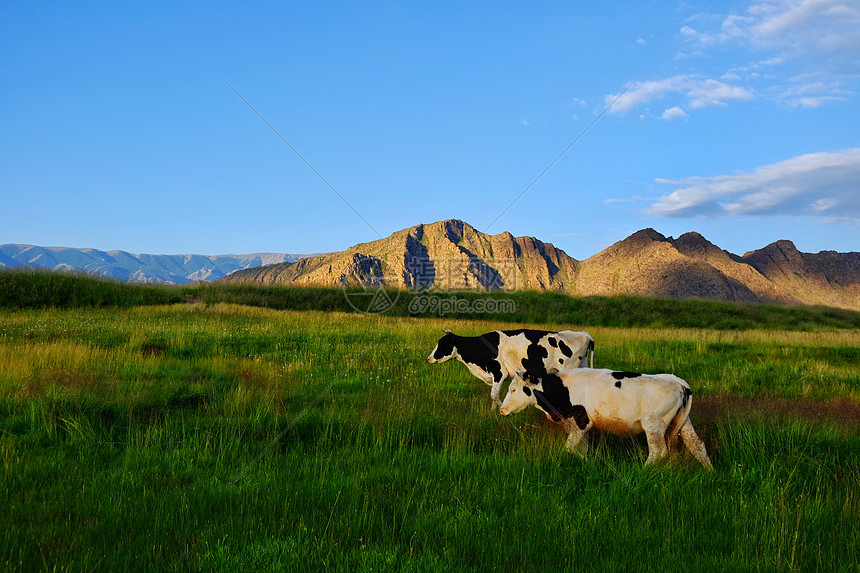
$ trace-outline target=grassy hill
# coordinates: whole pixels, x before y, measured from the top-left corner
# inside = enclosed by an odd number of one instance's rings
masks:
[[[392,290],[387,292],[392,304],[383,311],[386,316],[483,320],[491,319],[519,323],[630,327],[641,326],[718,329],[723,330],[752,329],[807,330],[860,328],[860,312],[826,307],[790,306],[696,300],[658,299],[626,296],[606,297],[573,297],[560,293],[530,291],[477,293],[473,292],[440,293]],[[45,308],[122,307],[183,302],[230,303],[282,310],[312,310],[354,313],[367,309],[351,302],[350,296],[364,294],[361,289],[345,290],[339,288],[267,286],[243,284],[199,283],[195,285],[173,286],[128,284],[82,275],[21,270],[0,271],[0,308]]]
[[[9,270],[0,270],[0,308],[67,308],[90,307],[125,307],[142,305],[165,304],[182,301],[181,292],[177,289],[164,286],[132,284],[100,278],[83,274],[54,272],[20,268]]]
[[[647,451],[643,440],[590,434],[591,453],[584,461],[563,452],[564,433],[533,409],[505,419],[490,407],[488,389],[457,363],[429,366],[425,360],[444,326],[466,335],[524,324],[486,315],[461,318],[371,315],[333,310],[345,297],[338,290],[182,288],[143,290],[145,301],[129,306],[113,284],[66,276],[77,284],[75,297],[62,295],[69,287],[30,285],[31,297],[0,305],[0,495],[0,567],[5,571],[44,570],[93,571],[448,571],[580,569],[587,570],[856,570],[860,565],[860,485],[860,332],[849,325],[852,317],[820,308],[795,320],[809,332],[776,329],[785,308],[761,309],[771,326],[751,330],[612,325],[619,315],[650,325],[661,307],[639,307],[636,299],[598,299],[581,308],[583,322],[556,322],[551,317],[573,312],[564,300],[534,295],[530,311],[545,319],[528,325],[586,327],[598,343],[596,365],[650,372],[672,371],[689,381],[693,390],[692,419],[717,469],[707,474],[687,454],[655,467],[641,467]],[[661,324],[715,320],[736,306],[706,308],[666,301]],[[54,277],[19,275],[17,281],[52,281]]]

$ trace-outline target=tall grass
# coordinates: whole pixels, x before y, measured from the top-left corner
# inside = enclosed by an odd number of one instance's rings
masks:
[[[72,272],[50,272],[42,270],[26,268],[0,270],[0,308],[68,308],[91,307],[127,307],[143,305],[176,303],[182,299],[180,291],[163,286],[152,285],[130,284]]]
[[[564,433],[533,411],[502,419],[490,406],[489,390],[457,363],[429,366],[425,360],[444,326],[466,335],[522,323],[379,316],[200,303],[129,308],[0,310],[0,459],[3,465],[0,547],[0,568],[7,570],[360,570],[545,570],[550,567],[595,570],[855,570],[860,566],[857,516],[860,509],[860,440],[857,426],[825,418],[812,422],[741,418],[718,408],[699,413],[695,399],[815,400],[825,409],[834,398],[860,402],[856,364],[858,331],[798,332],[608,327],[550,322],[549,327],[589,328],[597,341],[596,365],[655,372],[672,370],[688,380],[694,389],[693,421],[712,455],[717,472],[706,473],[687,455],[657,467],[642,468],[647,450],[643,440],[590,435],[591,455],[583,461],[563,452]]]
[[[422,305],[412,306],[416,297],[432,296],[442,301],[453,297],[463,302],[466,309],[475,308],[475,301],[495,301],[495,308],[513,307],[513,312],[493,314],[497,320],[516,323],[544,324],[548,323],[577,324],[623,327],[650,327],[701,328],[725,330],[761,329],[805,331],[827,329],[860,329],[860,312],[825,307],[787,306],[695,300],[671,300],[624,296],[602,297],[573,297],[560,293],[531,291],[515,292],[466,292],[444,293],[405,291],[389,291],[388,296],[393,305],[384,312],[387,316],[432,318],[438,306],[431,306],[415,315],[411,310],[426,308]],[[186,295],[212,304],[224,302],[286,310],[313,310],[355,312],[341,289],[329,288],[207,284],[186,291]],[[488,314],[484,312],[445,313],[448,319],[486,320]],[[513,305],[501,305],[500,301],[511,301]],[[354,295],[357,291],[346,291]]]
[[[592,326],[671,328],[699,328],[723,330],[745,330],[754,329],[812,331],[860,328],[860,312],[825,307],[789,306],[731,303],[702,300],[666,300],[624,296],[608,297],[574,297],[554,292],[438,292],[388,291],[392,305],[383,312],[388,317],[439,317],[438,306],[413,305],[417,298],[430,296],[442,302],[454,298],[461,301],[465,309],[474,309],[476,301],[497,303],[492,307],[506,311],[491,315],[494,319],[511,323],[547,324],[582,324]],[[282,310],[358,313],[349,301],[363,291],[347,291],[348,297],[341,288],[268,286],[209,283],[179,286],[128,284],[85,275],[16,269],[0,271],[0,308],[46,308],[125,307],[197,301],[209,304],[228,303]],[[486,320],[488,314],[484,310],[444,314],[450,320]]]

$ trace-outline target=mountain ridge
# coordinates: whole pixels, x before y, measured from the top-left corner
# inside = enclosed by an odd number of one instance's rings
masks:
[[[239,255],[148,255],[116,250],[109,251],[14,244],[0,245],[0,268],[30,267],[83,272],[129,282],[180,284],[198,281],[316,286],[379,286],[440,291],[475,290],[547,290],[578,296],[602,296],[625,295],[662,298],[697,298],[726,301],[828,306],[860,311],[860,253],[828,251],[801,253],[791,240],[782,239],[740,255],[724,250],[693,230],[673,239],[649,227],[636,232],[579,262],[552,244],[531,236],[515,237],[508,230],[491,236],[460,220],[452,219],[407,227],[383,239],[358,244],[340,252],[309,255],[266,253]]]
[[[802,254],[790,240],[781,240],[740,256],[720,248],[694,230],[672,239],[651,228],[642,229],[581,262],[551,244],[532,237],[515,237],[507,231],[490,236],[462,221],[453,219],[406,228],[376,241],[358,244],[340,252],[312,256],[298,260],[236,271],[218,282],[318,286],[357,285],[441,290],[550,290],[577,296],[602,296],[625,295],[661,298],[697,298],[726,301],[814,305],[860,310],[860,253],[827,251]]]
[[[47,247],[24,244],[0,244],[0,268],[15,268],[22,267],[81,272],[118,280],[143,283],[184,284],[197,281],[214,281],[235,271],[254,266],[258,266],[299,259],[304,255],[276,253],[258,253],[243,255],[166,255],[136,254],[120,250],[103,251],[91,248]]]

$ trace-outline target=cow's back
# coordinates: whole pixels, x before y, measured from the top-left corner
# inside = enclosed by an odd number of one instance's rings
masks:
[[[593,340],[589,333],[566,330],[558,332],[527,329],[496,331],[499,335],[498,352],[498,360],[508,379],[513,379],[518,369],[536,373],[552,373],[588,365],[589,352],[593,349]]]
[[[498,331],[500,336],[499,347],[499,360],[502,366],[507,372],[507,379],[513,379],[517,370],[521,370],[540,372],[545,368],[545,363],[548,352],[541,343],[552,332],[527,329]]]
[[[553,362],[558,362],[557,371],[565,370],[574,368],[587,367],[589,354],[593,351],[594,345],[593,339],[589,333],[584,331],[579,332],[568,330],[553,333],[553,338],[557,339],[557,345],[549,344],[555,349],[555,354]]]
[[[656,415],[670,419],[675,413],[683,400],[684,388],[690,389],[686,382],[676,376],[668,374],[643,374],[605,369],[578,368],[565,371],[557,374],[569,391],[571,404],[581,404],[593,419],[596,427],[619,433],[624,433],[607,426],[622,425],[626,423],[633,423],[648,415]]]

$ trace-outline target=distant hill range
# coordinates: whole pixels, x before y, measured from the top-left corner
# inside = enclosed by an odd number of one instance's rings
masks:
[[[356,245],[342,252],[316,255],[297,260],[239,270],[223,278],[219,282],[317,286],[354,285],[383,285],[394,288],[428,288],[436,290],[545,290],[563,292],[574,296],[605,295],[628,295],[665,298],[695,298],[728,301],[818,305],[860,310],[860,253],[821,252],[813,254],[799,252],[791,241],[782,240],[740,256],[722,250],[694,231],[673,239],[650,229],[641,230],[581,262],[556,247],[532,237],[515,237],[507,232],[490,236],[457,219],[404,228],[384,239]]]
[[[106,251],[60,247],[44,247],[28,245],[6,244],[0,246],[0,269],[23,267],[82,272],[129,282],[176,284],[185,284],[196,281],[214,281],[240,269],[298,260],[302,255],[268,253],[241,255],[219,255],[215,256],[193,255],[164,255],[134,254],[118,250]]]

